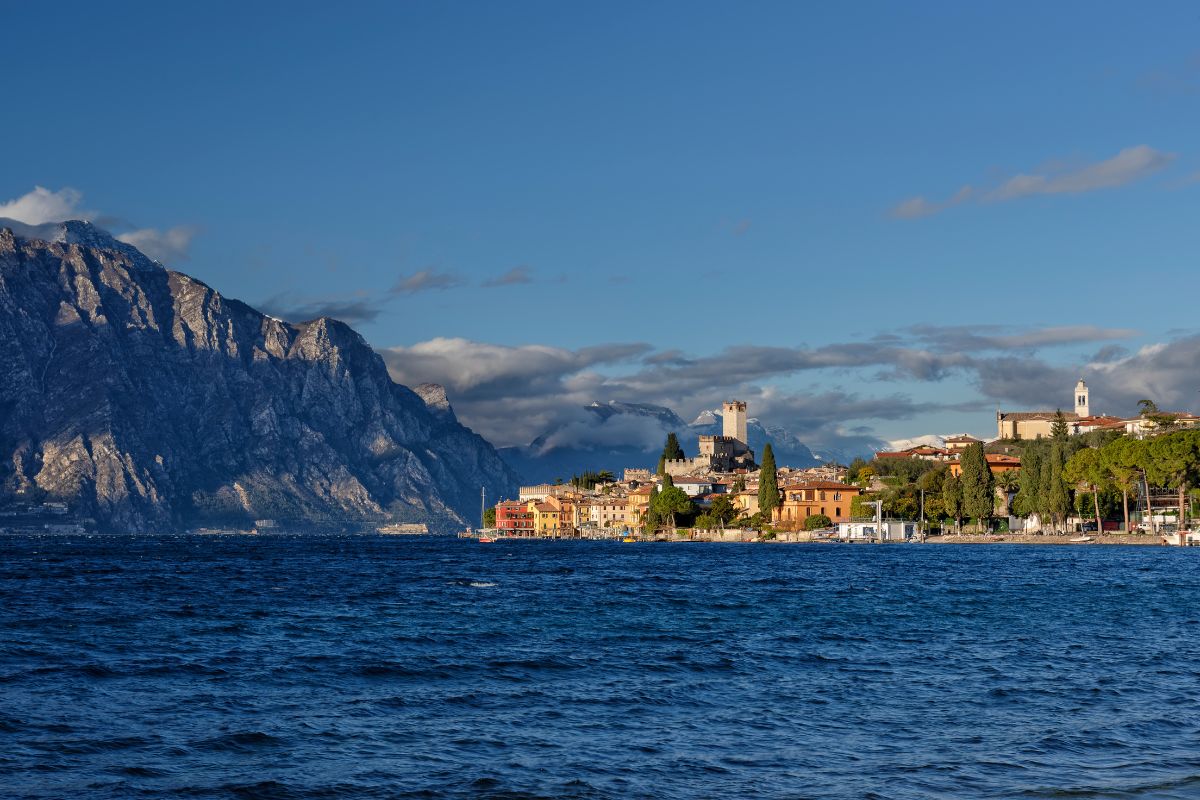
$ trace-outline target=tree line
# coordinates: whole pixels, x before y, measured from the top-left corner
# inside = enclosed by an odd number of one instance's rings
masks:
[[[1119,513],[1126,531],[1131,527],[1131,502],[1137,497],[1139,484],[1175,490],[1177,511],[1181,523],[1189,514],[1189,499],[1200,484],[1200,430],[1178,430],[1139,440],[1116,432],[1094,432],[1073,437],[1060,415],[1048,438],[1003,443],[999,446],[1020,452],[1021,468],[992,474],[982,444],[969,445],[960,455],[961,476],[954,476],[947,465],[921,459],[857,459],[848,468],[848,481],[866,487],[880,480],[884,486],[868,499],[882,500],[884,515],[907,519],[918,518],[922,493],[926,520],[952,522],[957,531],[970,523],[980,529],[989,528],[998,511],[1021,517],[1036,517],[1044,528],[1063,531],[1070,516],[1100,521]],[[871,514],[864,501],[857,498],[851,512],[857,517]]]

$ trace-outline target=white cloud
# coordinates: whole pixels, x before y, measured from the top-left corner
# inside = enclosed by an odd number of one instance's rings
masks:
[[[430,268],[418,271],[410,275],[403,275],[391,289],[391,294],[413,294],[433,290],[445,290],[463,285],[463,279],[457,275]]]
[[[913,219],[933,215],[953,206],[966,202],[975,196],[975,190],[969,185],[964,185],[951,197],[941,203],[930,201],[921,195],[908,198],[891,209],[888,213],[893,217],[903,219]]]
[[[532,273],[529,267],[524,265],[517,265],[500,276],[485,281],[482,285],[489,288],[532,283]]]
[[[889,216],[900,219],[913,219],[930,216],[965,202],[999,202],[1039,195],[1078,194],[1120,187],[1136,182],[1164,168],[1177,158],[1176,154],[1162,151],[1144,144],[1123,149],[1113,157],[1080,167],[1070,168],[1045,169],[1039,172],[1015,174],[1002,181],[996,188],[986,191],[977,190],[967,185],[943,202],[930,201],[923,196],[916,196],[905,199],[889,210]]]
[[[189,226],[178,226],[165,230],[150,228],[135,230],[115,236],[118,240],[132,245],[151,258],[164,263],[170,263],[187,260],[191,241],[197,232],[196,228]]]
[[[56,192],[36,185],[33,190],[19,197],[0,204],[0,218],[8,218],[30,225],[39,225],[75,219],[94,219],[99,216],[98,212],[85,210],[81,206],[83,195],[81,191],[66,186]],[[114,236],[119,240],[137,248],[149,257],[165,263],[187,260],[189,246],[198,229],[191,226],[177,226],[164,230],[149,228],[133,230]]]
[[[1127,185],[1162,169],[1176,158],[1176,154],[1159,151],[1146,145],[1139,145],[1122,150],[1112,158],[1072,170],[1051,174],[1020,174],[1009,179],[985,198],[989,200],[1007,200],[1042,194],[1084,193]]]
[[[79,208],[82,198],[82,192],[67,186],[57,191],[52,191],[40,186],[36,186],[31,192],[4,203],[0,204],[0,218],[8,218],[32,225],[63,221],[90,215]]]

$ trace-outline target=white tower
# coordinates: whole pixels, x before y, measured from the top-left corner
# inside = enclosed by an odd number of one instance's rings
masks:
[[[723,403],[722,418],[723,436],[732,437],[747,446],[748,442],[747,429],[747,406],[745,402],[735,400]]]
[[[1075,388],[1075,412],[1078,417],[1082,418],[1090,416],[1089,409],[1089,391],[1085,381],[1081,378],[1078,382]]]

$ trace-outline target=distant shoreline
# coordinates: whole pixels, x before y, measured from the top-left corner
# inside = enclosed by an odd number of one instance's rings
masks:
[[[926,537],[924,544],[1023,544],[1046,545],[1086,545],[1165,546],[1160,536],[1152,534],[1096,534],[1092,533],[1063,535],[1043,534],[999,533],[995,534],[964,534]],[[1081,535],[1091,536],[1092,541],[1082,542],[1074,542],[1070,540]]]

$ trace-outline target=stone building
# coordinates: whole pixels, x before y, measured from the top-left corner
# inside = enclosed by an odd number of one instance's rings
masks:
[[[699,437],[699,452],[694,458],[670,460],[664,463],[667,473],[676,476],[707,472],[732,472],[740,468],[751,470],[756,467],[753,451],[748,447],[747,418],[747,403],[735,400],[724,402],[722,410],[722,435],[704,435]]]
[[[1036,439],[1050,436],[1052,427],[1059,410],[1015,412],[1004,412],[997,409],[997,437],[1003,439]],[[1062,411],[1063,418],[1069,425],[1090,417],[1089,389],[1082,377],[1075,386],[1074,395],[1074,411]]]

